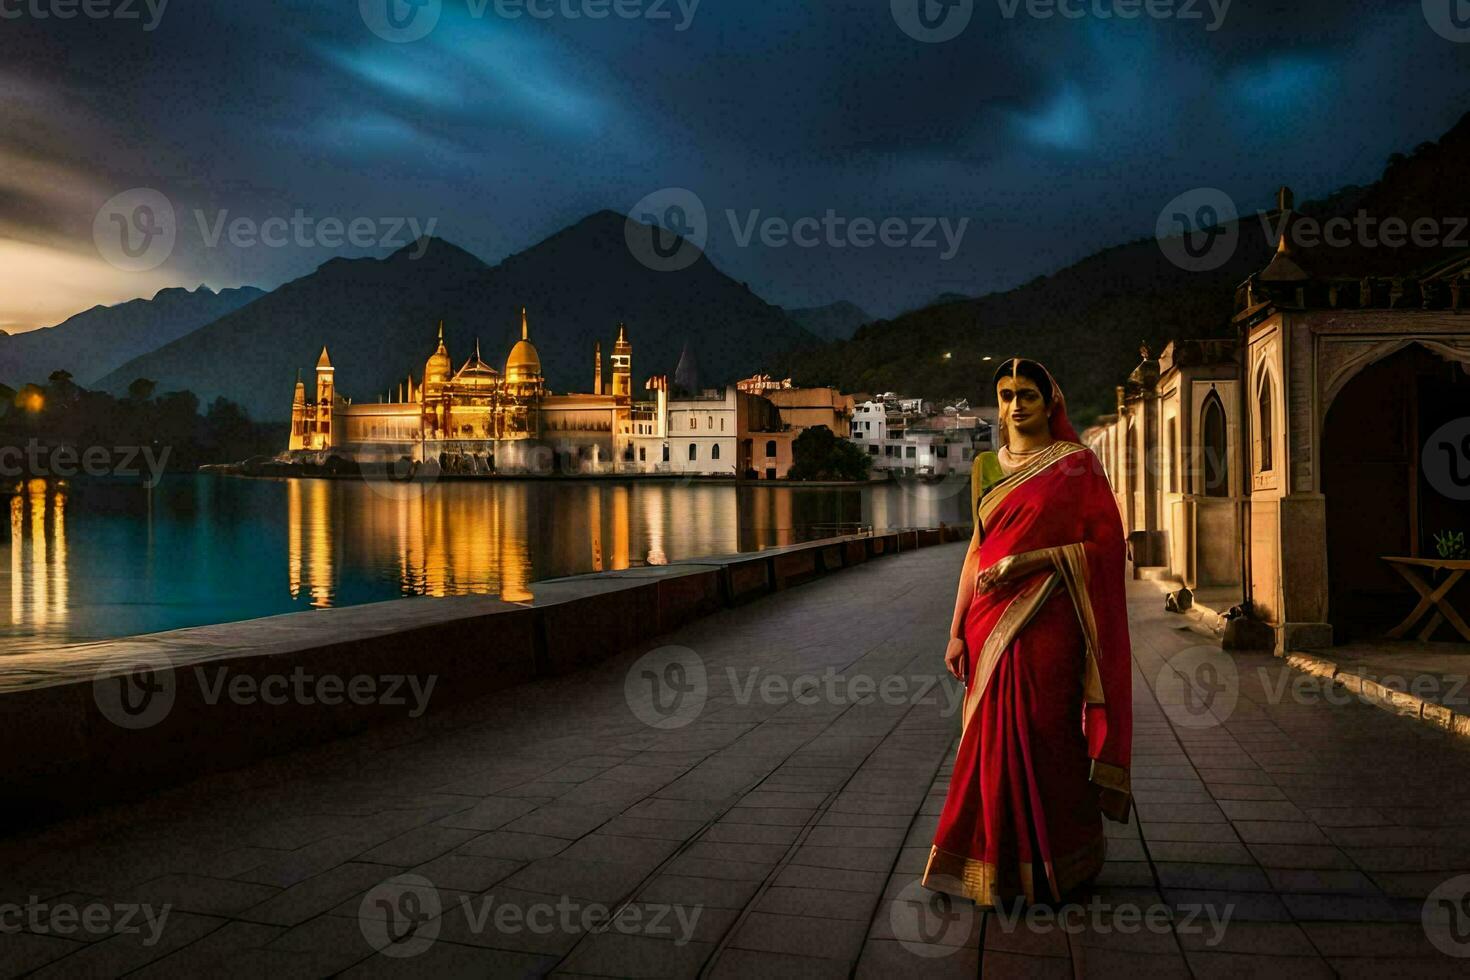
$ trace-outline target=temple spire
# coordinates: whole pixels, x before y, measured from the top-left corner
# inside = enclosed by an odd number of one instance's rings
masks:
[[[527,308],[523,306],[522,311],[522,340],[528,340],[528,327]]]

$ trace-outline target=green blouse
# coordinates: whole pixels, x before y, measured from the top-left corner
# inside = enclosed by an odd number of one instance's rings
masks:
[[[978,519],[978,509],[981,499],[996,485],[1006,478],[997,454],[993,452],[984,452],[976,457],[973,464],[971,479],[972,501],[972,516]]]

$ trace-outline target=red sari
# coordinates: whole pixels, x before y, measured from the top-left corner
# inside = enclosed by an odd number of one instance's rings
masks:
[[[924,878],[927,887],[993,905],[1015,898],[1057,900],[1094,878],[1103,865],[1105,841],[1100,814],[1125,823],[1130,811],[1131,659],[1124,588],[1125,544],[1116,502],[1097,457],[1078,442],[1059,400],[1052,417],[1053,444],[1037,458],[987,490],[978,503],[981,569],[1009,556],[1044,551],[1050,567],[1004,583],[976,596],[964,619],[968,686],[956,763]]]

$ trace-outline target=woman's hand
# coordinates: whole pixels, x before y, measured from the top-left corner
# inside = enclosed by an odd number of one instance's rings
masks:
[[[1006,581],[1011,575],[1015,565],[1015,560],[1013,556],[1005,556],[987,568],[980,571],[976,579],[975,593],[979,595],[987,592]]]
[[[945,655],[945,664],[950,673],[962,682],[965,682],[968,663],[968,656],[966,642],[962,637],[951,637]]]

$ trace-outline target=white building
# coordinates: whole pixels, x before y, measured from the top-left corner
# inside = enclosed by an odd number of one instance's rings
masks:
[[[976,454],[992,448],[992,422],[970,411],[967,405],[953,406],[938,414],[929,414],[933,406],[918,399],[905,399],[889,393],[854,406],[851,439],[870,454],[873,471],[909,476],[938,477],[954,472],[968,473]]]

